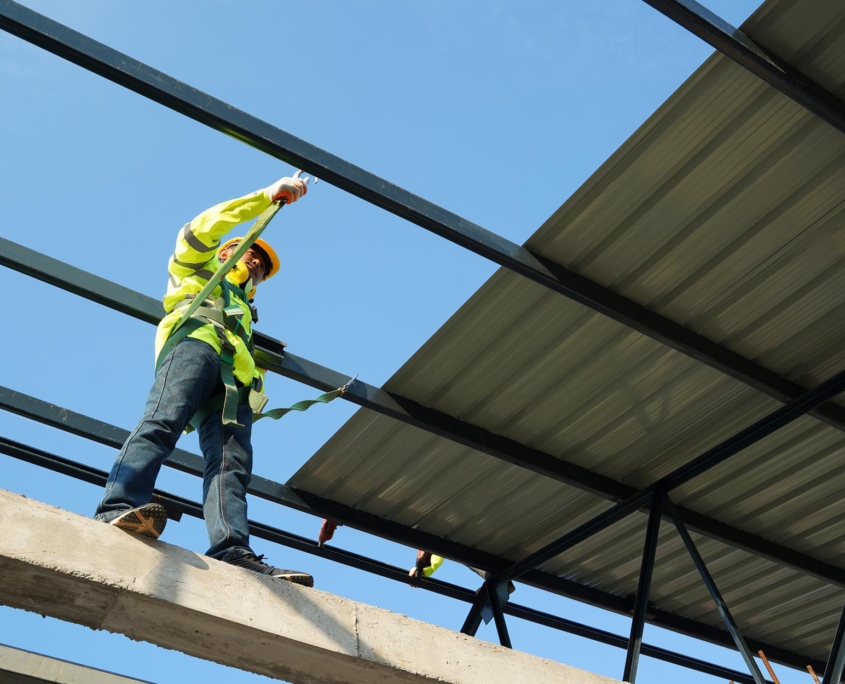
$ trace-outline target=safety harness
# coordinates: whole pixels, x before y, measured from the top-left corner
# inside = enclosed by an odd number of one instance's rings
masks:
[[[253,411],[253,423],[265,417],[277,420],[292,411],[304,411],[318,403],[328,403],[344,394],[357,377],[353,377],[342,386],[311,399],[297,402],[289,407],[263,411],[269,399],[261,392],[260,378],[254,378],[252,386],[240,386],[234,375],[234,361],[235,349],[224,331],[228,330],[240,337],[250,354],[254,355],[254,345],[251,332],[247,332],[240,320],[246,312],[238,305],[231,302],[231,295],[234,294],[246,302],[246,297],[242,290],[228,281],[221,281],[222,295],[215,300],[212,306],[200,305],[186,321],[168,337],[159,354],[156,365],[156,371],[165,358],[181,341],[200,328],[210,324],[214,329],[221,344],[220,362],[220,375],[225,391],[213,396],[200,407],[191,419],[186,429],[187,433],[199,428],[208,416],[222,409],[222,424],[243,427],[237,420],[238,406],[248,403]],[[176,309],[188,307],[194,297],[190,295],[176,305]],[[256,309],[249,305],[253,322],[257,321]]]
[[[241,322],[246,313],[242,307],[232,301],[232,293],[243,302],[248,302],[246,293],[225,278],[226,273],[239,261],[284,203],[271,205],[259,218],[230,256],[220,267],[197,295],[188,295],[175,306],[174,310],[183,309],[182,315],[161,349],[156,362],[156,371],[170,352],[184,339],[197,330],[207,325],[213,326],[221,345],[220,377],[224,387],[223,393],[212,396],[190,420],[186,433],[197,429],[208,416],[222,409],[222,424],[243,427],[237,420],[238,405],[249,404],[253,412],[253,422],[265,417],[277,420],[291,411],[303,411],[318,403],[327,403],[344,394],[355,377],[340,387],[310,400],[300,401],[287,408],[270,410],[262,413],[269,399],[261,392],[260,379],[254,379],[251,386],[240,386],[234,375],[235,348],[226,335],[227,330],[240,337],[249,353],[254,359],[254,347],[252,335]],[[257,313],[254,307],[247,303],[253,323],[257,322]],[[218,284],[222,290],[221,296],[213,299],[212,292]]]
[[[196,429],[208,415],[222,408],[223,412],[222,424],[243,427],[237,420],[238,406],[247,402],[257,414],[264,408],[267,398],[252,387],[239,387],[233,374],[235,349],[226,334],[226,329],[239,336],[252,356],[254,347],[251,332],[247,332],[241,321],[245,312],[238,304],[232,304],[231,298],[232,292],[246,302],[246,295],[241,289],[224,279],[220,283],[222,295],[215,300],[212,307],[201,303],[186,321],[171,334],[163,346],[156,363],[156,371],[166,357],[183,339],[202,327],[211,324],[221,344],[220,362],[220,375],[224,388],[223,394],[214,396],[200,408],[190,422],[191,428]],[[187,308],[192,302],[193,296],[188,296],[177,304],[175,309]],[[254,308],[250,307],[254,323],[256,317]]]

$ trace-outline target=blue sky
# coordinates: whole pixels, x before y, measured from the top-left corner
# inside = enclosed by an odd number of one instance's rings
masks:
[[[26,5],[520,244],[711,54],[711,49],[638,0],[447,2],[237,2],[230,0],[131,3],[102,0],[27,0]],[[5,33],[0,33],[0,185],[4,210],[0,235],[159,299],[166,286],[166,264],[178,228],[209,205],[262,188],[292,168]],[[264,236],[279,250],[285,269],[259,291],[260,330],[287,342],[291,352],[379,386],[495,271],[494,264],[322,182],[300,203],[281,212]],[[2,268],[0,288],[23,295],[24,310],[7,311],[7,320],[19,321],[5,340],[0,384],[128,429],[135,425],[152,379],[154,328]],[[159,683],[205,679],[236,684],[269,680],[112,635],[0,607],[0,642]],[[257,540],[254,547],[274,564],[312,572],[318,588],[457,630],[468,606]],[[284,482],[355,410],[339,401],[275,423],[263,422],[255,428],[256,474]],[[514,647],[612,677],[621,676],[625,652],[513,619],[509,621]],[[1,457],[0,487],[89,516],[99,499],[100,489]],[[115,451],[1,412],[0,434],[108,470]],[[515,601],[626,635],[629,619],[520,586]],[[742,670],[738,654],[647,626],[645,641]],[[336,545],[398,565],[411,566],[415,551],[342,528],[335,537]],[[315,538],[320,521],[261,501],[251,501],[251,518]],[[714,678],[643,658],[641,682],[714,682]],[[202,553],[207,546],[203,522],[187,518],[168,527],[164,540]],[[313,396],[316,391],[273,375],[267,385],[273,406]],[[201,491],[197,479],[164,468],[158,486],[197,501]],[[708,0],[707,6],[737,26],[756,8],[756,0]],[[449,562],[437,576],[474,589],[478,579],[464,567]],[[810,682],[806,674],[778,668],[783,683]],[[478,637],[496,641],[492,624],[481,629]],[[197,453],[196,439],[186,437],[181,446]]]

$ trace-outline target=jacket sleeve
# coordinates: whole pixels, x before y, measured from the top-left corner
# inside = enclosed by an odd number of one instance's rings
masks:
[[[243,197],[221,203],[203,212],[182,228],[178,235],[174,252],[169,261],[168,268],[170,274],[180,280],[190,275],[200,275],[206,278],[210,277],[211,271],[204,268],[215,255],[220,243],[221,238],[238,225],[254,218],[270,206],[270,200],[262,189]]]
[[[443,557],[432,554],[431,559],[431,565],[424,568],[423,573],[425,577],[429,577],[442,565],[444,561]]]

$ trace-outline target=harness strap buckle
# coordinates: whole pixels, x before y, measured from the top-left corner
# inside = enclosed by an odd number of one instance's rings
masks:
[[[228,322],[233,320],[239,324],[241,317],[243,317],[245,313],[243,309],[239,305],[234,304],[227,307],[223,309],[223,313],[225,318]]]
[[[248,401],[251,408],[254,413],[259,414],[264,410],[269,400],[267,396],[253,389],[250,389]]]

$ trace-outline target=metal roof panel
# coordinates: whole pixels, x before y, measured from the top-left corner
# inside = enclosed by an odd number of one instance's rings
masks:
[[[720,54],[715,54],[528,240],[527,247],[809,388],[845,366],[845,230],[845,137]],[[703,364],[508,271],[499,270],[384,385],[390,391],[634,487],[645,486],[772,411],[781,404]],[[407,425],[362,409],[290,480],[296,487],[516,561],[609,507],[607,501]],[[845,569],[843,433],[806,416],[676,490],[672,498],[680,505]],[[844,590],[705,537],[692,535],[746,635],[824,660],[845,595]],[[845,5],[836,0],[768,0],[743,27],[750,36],[838,94],[845,95]],[[646,516],[638,513],[546,563],[543,569],[620,596],[636,591]],[[651,598],[661,609],[721,627],[718,615],[675,531],[663,522]]]

